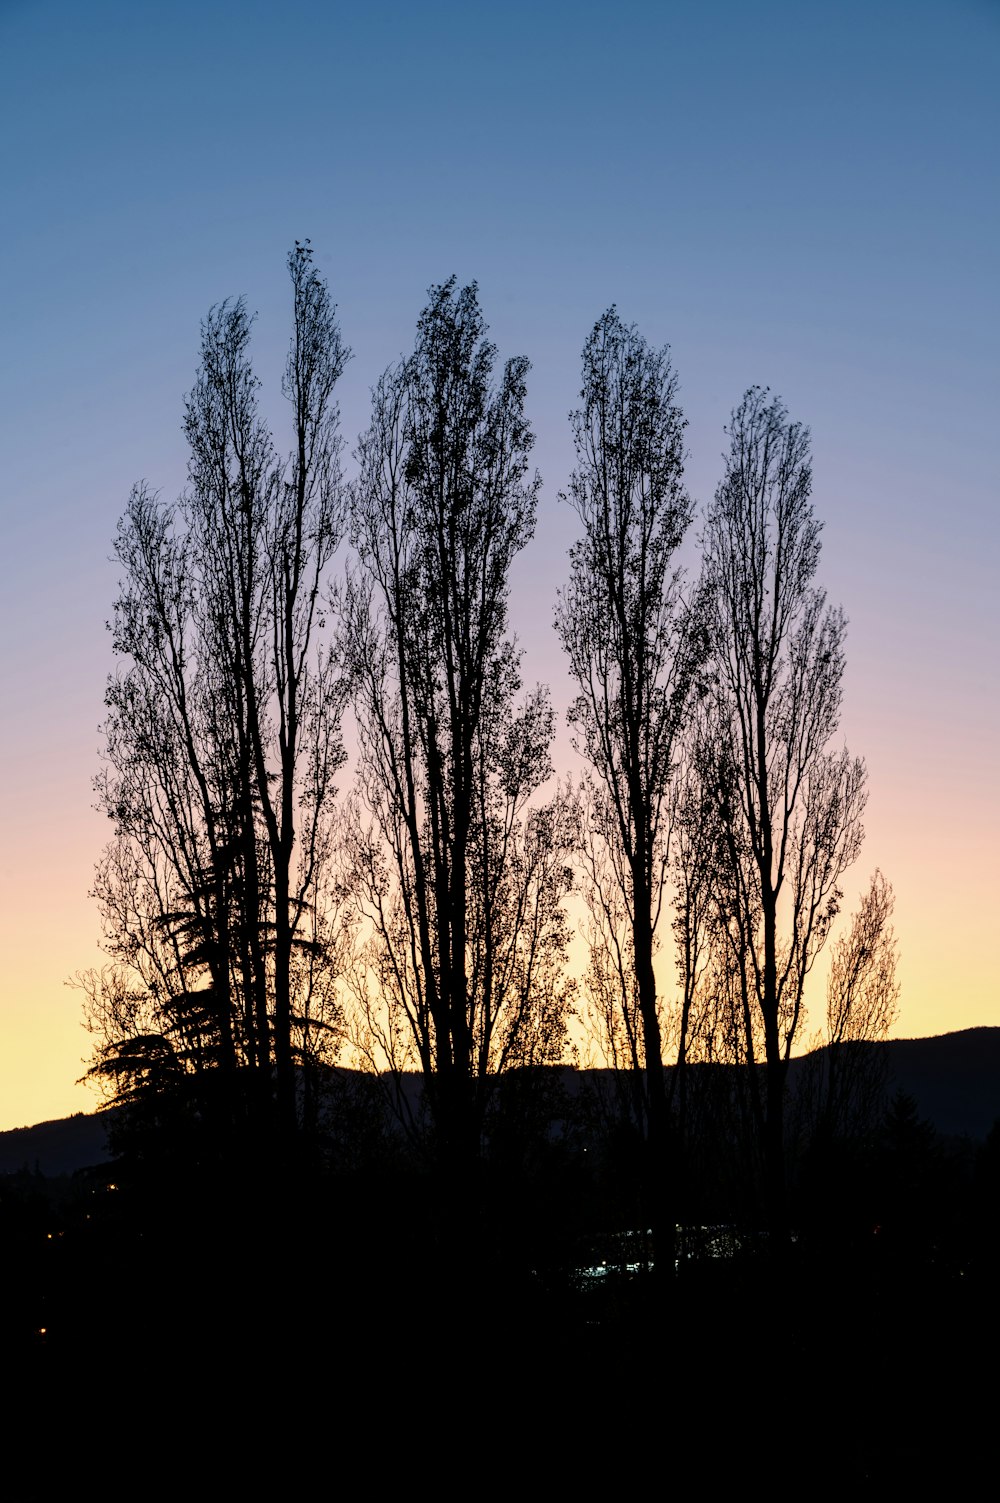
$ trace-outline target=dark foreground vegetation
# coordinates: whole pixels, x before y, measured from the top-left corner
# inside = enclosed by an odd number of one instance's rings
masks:
[[[536,1467],[614,1469],[623,1427],[646,1426],[663,1465],[678,1454],[701,1480],[739,1478],[779,1432],[782,1463],[808,1489],[974,1477],[991,1432],[992,1380],[981,1359],[998,1333],[996,1292],[1000,1270],[1000,1125],[983,1142],[940,1135],[900,1091],[861,1134],[799,1141],[790,1170],[791,1235],[779,1244],[760,1216],[761,1188],[732,1133],[737,1095],[731,1071],[692,1070],[692,1119],[674,1269],[655,1265],[649,1228],[648,1149],[620,1111],[611,1075],[548,1069],[511,1077],[497,1098],[484,1153],[461,1187],[432,1144],[403,1135],[372,1078],[343,1071],[327,1080],[314,1131],[280,1158],[271,1146],[215,1139],[181,1099],[155,1109],[119,1108],[110,1116],[111,1161],[74,1175],[48,1178],[27,1168],[3,1177],[0,1200],[5,1282],[4,1350],[40,1396],[77,1380],[86,1363],[108,1360],[124,1374],[165,1378],[177,1365],[314,1364],[307,1407],[331,1405],[353,1426],[388,1426],[387,1463],[446,1399],[461,1406],[458,1453],[473,1456],[478,1436],[498,1426],[536,1448]],[[496,1464],[517,1470],[506,1441]]]

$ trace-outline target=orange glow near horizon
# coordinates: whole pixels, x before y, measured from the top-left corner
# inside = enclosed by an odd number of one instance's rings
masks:
[[[879,777],[878,756],[869,759],[872,783],[863,856],[847,880],[839,926],[848,920],[876,865],[893,883],[896,900],[894,923],[899,943],[900,1012],[893,1036],[919,1037],[1000,1023],[992,961],[995,897],[984,832],[961,820],[936,830],[934,847],[910,812],[923,798],[919,765],[891,784]],[[79,1083],[91,1043],[81,1024],[83,997],[65,984],[77,972],[105,962],[96,942],[98,918],[95,904],[85,898],[98,842],[108,829],[94,814],[63,844],[74,823],[67,808],[65,825],[56,820],[38,833],[20,889],[5,893],[5,953],[9,955],[16,936],[20,967],[6,970],[5,1047],[0,1074],[0,1131],[95,1108],[99,1099],[94,1089]],[[807,1048],[822,1025],[826,966],[820,959],[807,992],[810,1013],[800,1034],[800,1048]],[[664,947],[658,967],[666,996],[672,983],[672,957]],[[963,882],[927,883],[927,870],[962,874]],[[585,961],[583,939],[574,944],[573,967],[579,975]],[[23,895],[44,892],[44,903],[25,902]]]

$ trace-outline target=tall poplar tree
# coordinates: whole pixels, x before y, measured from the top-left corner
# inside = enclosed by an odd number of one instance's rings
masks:
[[[784,1115],[787,1064],[803,1021],[806,980],[841,905],[840,877],[859,854],[867,790],[865,764],[838,745],[845,653],[846,619],[814,582],[819,560],[821,525],[811,503],[812,478],[808,430],[790,419],[782,403],[760,387],[749,389],[731,418],[726,470],[709,510],[704,535],[706,580],[710,592],[714,710],[709,772],[724,857],[717,882],[722,934],[728,946],[762,1154],[770,1222],[779,1233],[786,1227]],[[763,1091],[756,1069],[764,1063]]]
[[[567,999],[561,968],[568,938],[561,903],[569,884],[570,819],[562,795],[540,806],[532,799],[549,776],[552,711],[542,688],[521,697],[519,654],[507,626],[510,570],[533,531],[540,480],[528,470],[533,437],[524,410],[527,360],[511,358],[495,377],[496,348],[488,341],[475,285],[459,288],[454,279],[434,288],[419,320],[414,353],[384,375],[373,393],[372,424],[360,441],[352,532],[359,559],[351,608],[352,660],[357,679],[361,806],[354,839],[361,905],[371,932],[361,984],[366,1052],[398,1072],[415,1065],[423,1072],[439,1153],[460,1176],[479,1153],[491,1093],[498,1078],[515,1066],[552,1061],[562,1050]]]
[[[586,845],[592,909],[599,923],[591,974],[621,1022],[644,1114],[650,1161],[649,1192],[660,1256],[670,1261],[672,1242],[663,1200],[667,1127],[662,1008],[654,966],[668,877],[671,786],[679,738],[689,712],[704,636],[684,597],[676,553],[693,517],[693,505],[683,485],[683,420],[668,349],[652,349],[634,326],[624,325],[613,307],[596,322],[583,350],[581,407],[570,416],[577,460],[567,495],[584,528],[570,552],[570,579],[557,607],[556,624],[579,692],[569,711],[577,746],[590,767]]]

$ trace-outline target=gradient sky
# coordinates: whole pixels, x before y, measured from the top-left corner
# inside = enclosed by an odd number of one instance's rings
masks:
[[[544,487],[537,537],[517,568],[513,609],[528,681],[547,680],[561,709],[569,694],[551,617],[576,519],[556,500],[573,460],[565,415],[577,398],[581,344],[611,302],[654,343],[670,342],[689,426],[688,485],[703,506],[720,477],[724,421],[749,383],[768,384],[813,431],[815,507],[825,523],[821,581],[850,617],[843,734],[869,765],[868,840],[848,897],[880,866],[896,889],[903,992],[898,1035],[916,1036],[1000,1021],[995,955],[1000,897],[998,570],[998,187],[1000,7],[995,0],[782,0],[631,3],[249,0],[145,6],[130,0],[0,0],[3,381],[0,897],[0,1129],[92,1107],[93,1093],[76,1085],[88,1047],[69,975],[99,962],[97,912],[87,890],[109,827],[92,809],[116,576],[108,554],[132,483],[143,478],[171,498],[185,482],[181,403],[195,376],[200,320],[214,302],[241,292],[259,313],[255,350],[269,412],[281,421],[280,373],[290,325],[285,256],[295,238],[311,237],[355,355],[340,385],[344,435],[353,446],[378,371],[409,346],[427,287],[451,274],[480,283],[482,306],[501,351],[532,359],[529,400]]]

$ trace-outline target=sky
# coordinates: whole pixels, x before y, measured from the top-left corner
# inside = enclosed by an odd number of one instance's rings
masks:
[[[80,995],[66,981],[101,960],[92,871],[111,828],[93,808],[116,576],[110,547],[132,485],[141,479],[170,499],[185,485],[182,399],[194,382],[201,319],[221,299],[243,294],[257,315],[254,351],[266,410],[281,420],[280,375],[289,332],[288,249],[309,236],[354,354],[339,387],[348,456],[380,370],[408,348],[430,284],[474,279],[499,353],[530,357],[528,401],[543,487],[536,535],[515,569],[511,614],[525,653],[524,679],[548,682],[561,712],[570,692],[551,616],[576,518],[558,499],[573,463],[567,416],[578,395],[581,345],[611,303],[655,345],[670,343],[688,427],[687,485],[703,509],[721,477],[725,422],[748,384],[768,385],[812,431],[815,509],[825,523],[819,581],[850,618],[842,733],[870,769],[866,848],[845,892],[850,903],[879,866],[895,887],[902,993],[897,1035],[911,1037],[1000,1022],[997,976],[1000,721],[998,352],[999,0],[702,0],[536,1],[177,0],[155,7],[114,0],[0,0],[1,323],[0,616],[0,1129],[91,1109]],[[560,767],[579,772],[564,729],[557,744]]]

